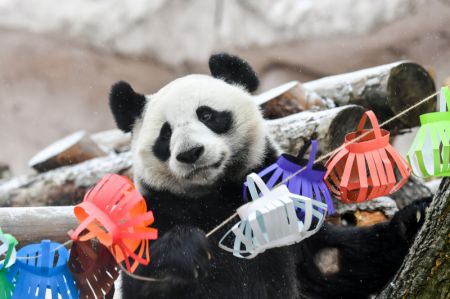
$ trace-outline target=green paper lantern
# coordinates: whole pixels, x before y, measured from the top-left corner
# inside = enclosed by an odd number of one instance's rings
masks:
[[[407,154],[407,160],[411,167],[415,175],[425,178],[432,176],[441,177],[450,176],[450,111],[447,111],[446,106],[450,109],[450,92],[448,87],[442,87],[439,100],[439,112],[428,113],[420,116],[421,126]]]
[[[16,239],[12,236],[8,234],[4,234],[0,229],[0,299],[11,299],[14,287],[9,280],[7,276],[8,272],[8,268],[14,264],[16,257],[16,252],[15,247],[18,243]],[[2,259],[3,255],[5,257]]]

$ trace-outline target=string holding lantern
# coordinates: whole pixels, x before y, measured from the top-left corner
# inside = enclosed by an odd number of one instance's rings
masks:
[[[219,247],[232,253],[235,257],[251,259],[270,248],[286,246],[299,242],[317,232],[323,224],[327,209],[327,205],[323,203],[313,199],[291,193],[285,185],[281,185],[270,191],[261,178],[257,174],[253,173],[247,176],[247,185],[252,199],[253,200],[237,209],[237,213],[241,220],[232,227],[222,238],[219,242]],[[230,237],[232,232],[235,235],[233,247],[228,247],[224,242]],[[296,212],[300,208],[304,213],[304,217],[303,221],[298,219]],[[262,196],[260,197],[256,188],[257,186],[261,192]]]
[[[448,87],[441,88],[440,96],[438,100],[439,112],[426,113],[420,116],[420,121],[421,125],[413,142],[407,154],[407,160],[415,175],[425,178],[432,176],[442,177],[446,176],[450,176],[450,92]]]
[[[258,173],[258,176],[262,178],[266,183],[269,190],[289,177],[291,178],[285,184],[291,193],[304,196],[327,204],[328,214],[334,214],[334,208],[331,195],[324,181],[324,177],[326,172],[326,168],[320,164],[314,164],[317,150],[317,141],[313,139],[310,143],[306,143],[300,150],[297,157],[287,154],[282,154],[275,163]],[[304,158],[305,152],[311,145],[311,151],[308,160]],[[244,200],[247,201],[247,184],[244,182]],[[297,214],[301,219],[305,216],[300,214],[300,209]]]
[[[87,192],[82,203],[75,206],[74,211],[76,217],[80,223],[76,230],[70,233],[72,240],[77,241],[85,241],[97,238],[99,242],[108,248],[118,263],[125,261],[128,272],[134,272],[139,264],[148,265],[150,260],[149,247],[149,240],[155,240],[157,237],[157,230],[149,226],[154,222],[153,213],[147,210],[147,206],[145,200],[136,189],[131,181],[125,177],[114,174],[109,174],[104,176],[96,186]],[[135,260],[131,266],[129,258]],[[137,255],[135,252],[139,247]]]
[[[84,242],[78,241],[73,242],[68,263],[69,270],[72,274],[73,277],[80,292],[80,298],[87,299],[94,299],[103,298],[111,292],[114,285],[114,281],[119,277],[119,268],[114,257],[108,249],[100,243],[96,242],[95,245],[92,239]]]
[[[344,203],[364,202],[363,201],[369,200],[395,192],[405,184],[411,173],[411,171],[407,163],[393,147],[389,142],[390,133],[386,130],[380,129],[376,116],[372,111],[366,111],[362,117],[358,126],[357,131],[350,133],[345,136],[345,142],[342,149],[334,153],[326,163],[327,171],[325,176],[325,180],[331,192]],[[373,130],[368,130],[364,129],[367,118],[371,122]],[[357,138],[361,138],[355,142],[351,142]],[[362,134],[366,134],[361,139]]]
[[[45,299],[48,292],[50,292],[52,298],[71,299],[76,299],[80,297],[74,281],[68,269],[67,263],[69,255],[68,250],[58,243],[45,240],[38,244],[34,244],[23,247],[18,252],[17,260],[8,273],[9,280],[15,285],[15,289],[11,299],[21,299],[28,298]]]
[[[0,262],[0,299],[10,299],[12,295],[14,288],[13,284],[9,280],[7,276],[8,272],[8,268],[9,268],[15,263],[17,254],[15,248],[18,243],[16,239],[12,235],[8,234],[4,234],[0,228],[0,257],[5,256]]]

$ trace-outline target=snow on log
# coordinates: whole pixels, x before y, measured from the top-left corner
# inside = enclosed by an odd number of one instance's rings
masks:
[[[33,168],[39,172],[43,172],[63,166],[76,164],[90,159],[107,155],[84,131],[79,131],[75,133],[65,137],[48,146],[33,157],[29,162],[29,166]]]
[[[306,91],[313,91],[324,97],[330,98],[339,106],[350,104],[355,104],[363,106],[374,111],[382,122],[383,121],[402,111],[413,104],[435,92],[435,84],[430,74],[421,65],[408,61],[401,61],[393,63],[361,70],[354,72],[332,76],[308,82],[301,84]],[[419,116],[424,113],[434,111],[436,100],[431,100],[401,118],[394,124],[399,127],[413,127],[419,125]]]

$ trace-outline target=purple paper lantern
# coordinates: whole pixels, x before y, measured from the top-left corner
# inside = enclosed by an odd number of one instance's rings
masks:
[[[324,181],[324,177],[327,169],[321,164],[314,164],[315,157],[317,149],[317,141],[312,139],[311,143],[306,144],[300,151],[297,157],[287,154],[282,154],[275,163],[266,168],[257,174],[266,182],[267,187],[271,189],[276,185],[302,169],[302,171],[291,178],[285,183],[291,193],[303,196],[323,202],[327,204],[329,214],[334,214],[334,208],[331,195]],[[311,152],[308,160],[302,158],[310,144],[311,146]],[[244,187],[244,200],[247,201],[247,186],[245,182]],[[303,216],[299,214],[299,219]]]

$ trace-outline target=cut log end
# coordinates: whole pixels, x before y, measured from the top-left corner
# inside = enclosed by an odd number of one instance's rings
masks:
[[[355,130],[362,116],[365,111],[365,109],[360,106],[352,105],[346,108],[339,111],[332,120],[329,128],[327,141],[330,149],[334,149],[339,147],[344,141],[345,135]]]
[[[432,77],[429,72],[419,65],[415,63],[407,61],[402,61],[384,65],[349,73],[327,77],[302,84],[306,91],[314,91],[320,95],[331,99],[339,106],[351,104],[360,105],[375,112],[380,122],[384,121],[410,107],[435,92],[435,86]],[[425,113],[434,111],[435,101],[431,100],[423,104],[404,115],[398,120],[389,125],[390,128],[410,128],[418,125],[419,115]]]
[[[43,172],[63,166],[76,164],[94,158],[107,155],[84,131],[79,131],[53,143],[34,156],[29,162],[29,166],[33,168],[39,172]]]
[[[436,88],[433,80],[428,71],[418,64],[409,62],[405,62],[391,69],[389,78],[387,84],[387,101],[394,115],[399,113],[435,92]],[[419,126],[419,116],[425,111],[430,112],[435,110],[437,97],[434,98],[421,105],[422,106],[412,110],[400,118],[400,121],[408,127]]]

